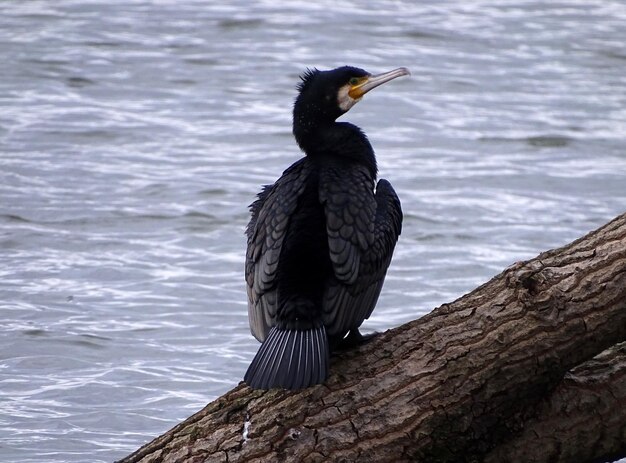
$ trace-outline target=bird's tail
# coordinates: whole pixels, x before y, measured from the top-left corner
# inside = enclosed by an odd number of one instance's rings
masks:
[[[289,330],[272,327],[244,376],[244,381],[251,387],[255,389],[262,389],[281,388],[293,390],[305,388],[323,382],[328,375],[329,355],[329,347],[325,327],[323,325],[307,330]]]

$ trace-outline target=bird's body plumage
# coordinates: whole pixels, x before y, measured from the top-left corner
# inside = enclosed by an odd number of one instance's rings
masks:
[[[294,112],[294,135],[307,155],[290,166],[274,184],[265,187],[251,206],[251,219],[246,231],[248,244],[245,269],[250,327],[253,335],[263,343],[244,378],[251,387],[263,389],[277,387],[296,389],[323,382],[327,375],[330,349],[337,344],[350,332],[354,332],[370,316],[379,296],[396,241],[401,230],[402,213],[399,200],[389,182],[381,180],[376,184],[377,169],[373,150],[366,136],[355,125],[334,122],[336,115],[331,115],[327,121],[319,117],[306,118],[306,112],[299,114],[297,100]],[[324,84],[304,80],[299,99],[308,86]]]

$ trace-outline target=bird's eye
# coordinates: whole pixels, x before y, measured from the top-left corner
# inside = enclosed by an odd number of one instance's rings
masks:
[[[352,85],[356,85],[358,84],[360,79],[359,79],[355,77],[354,77],[350,79],[349,84]]]

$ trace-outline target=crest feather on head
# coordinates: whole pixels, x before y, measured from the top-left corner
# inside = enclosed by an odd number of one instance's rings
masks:
[[[304,73],[300,75],[301,82],[297,86],[298,91],[301,92],[308,87],[314,76],[315,76],[321,72],[316,68],[307,68]]]

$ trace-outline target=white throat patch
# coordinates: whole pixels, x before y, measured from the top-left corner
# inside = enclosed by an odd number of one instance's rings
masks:
[[[349,95],[349,91],[351,87],[348,83],[340,88],[338,94],[337,98],[339,107],[344,111],[347,111],[361,99],[354,99]]]

